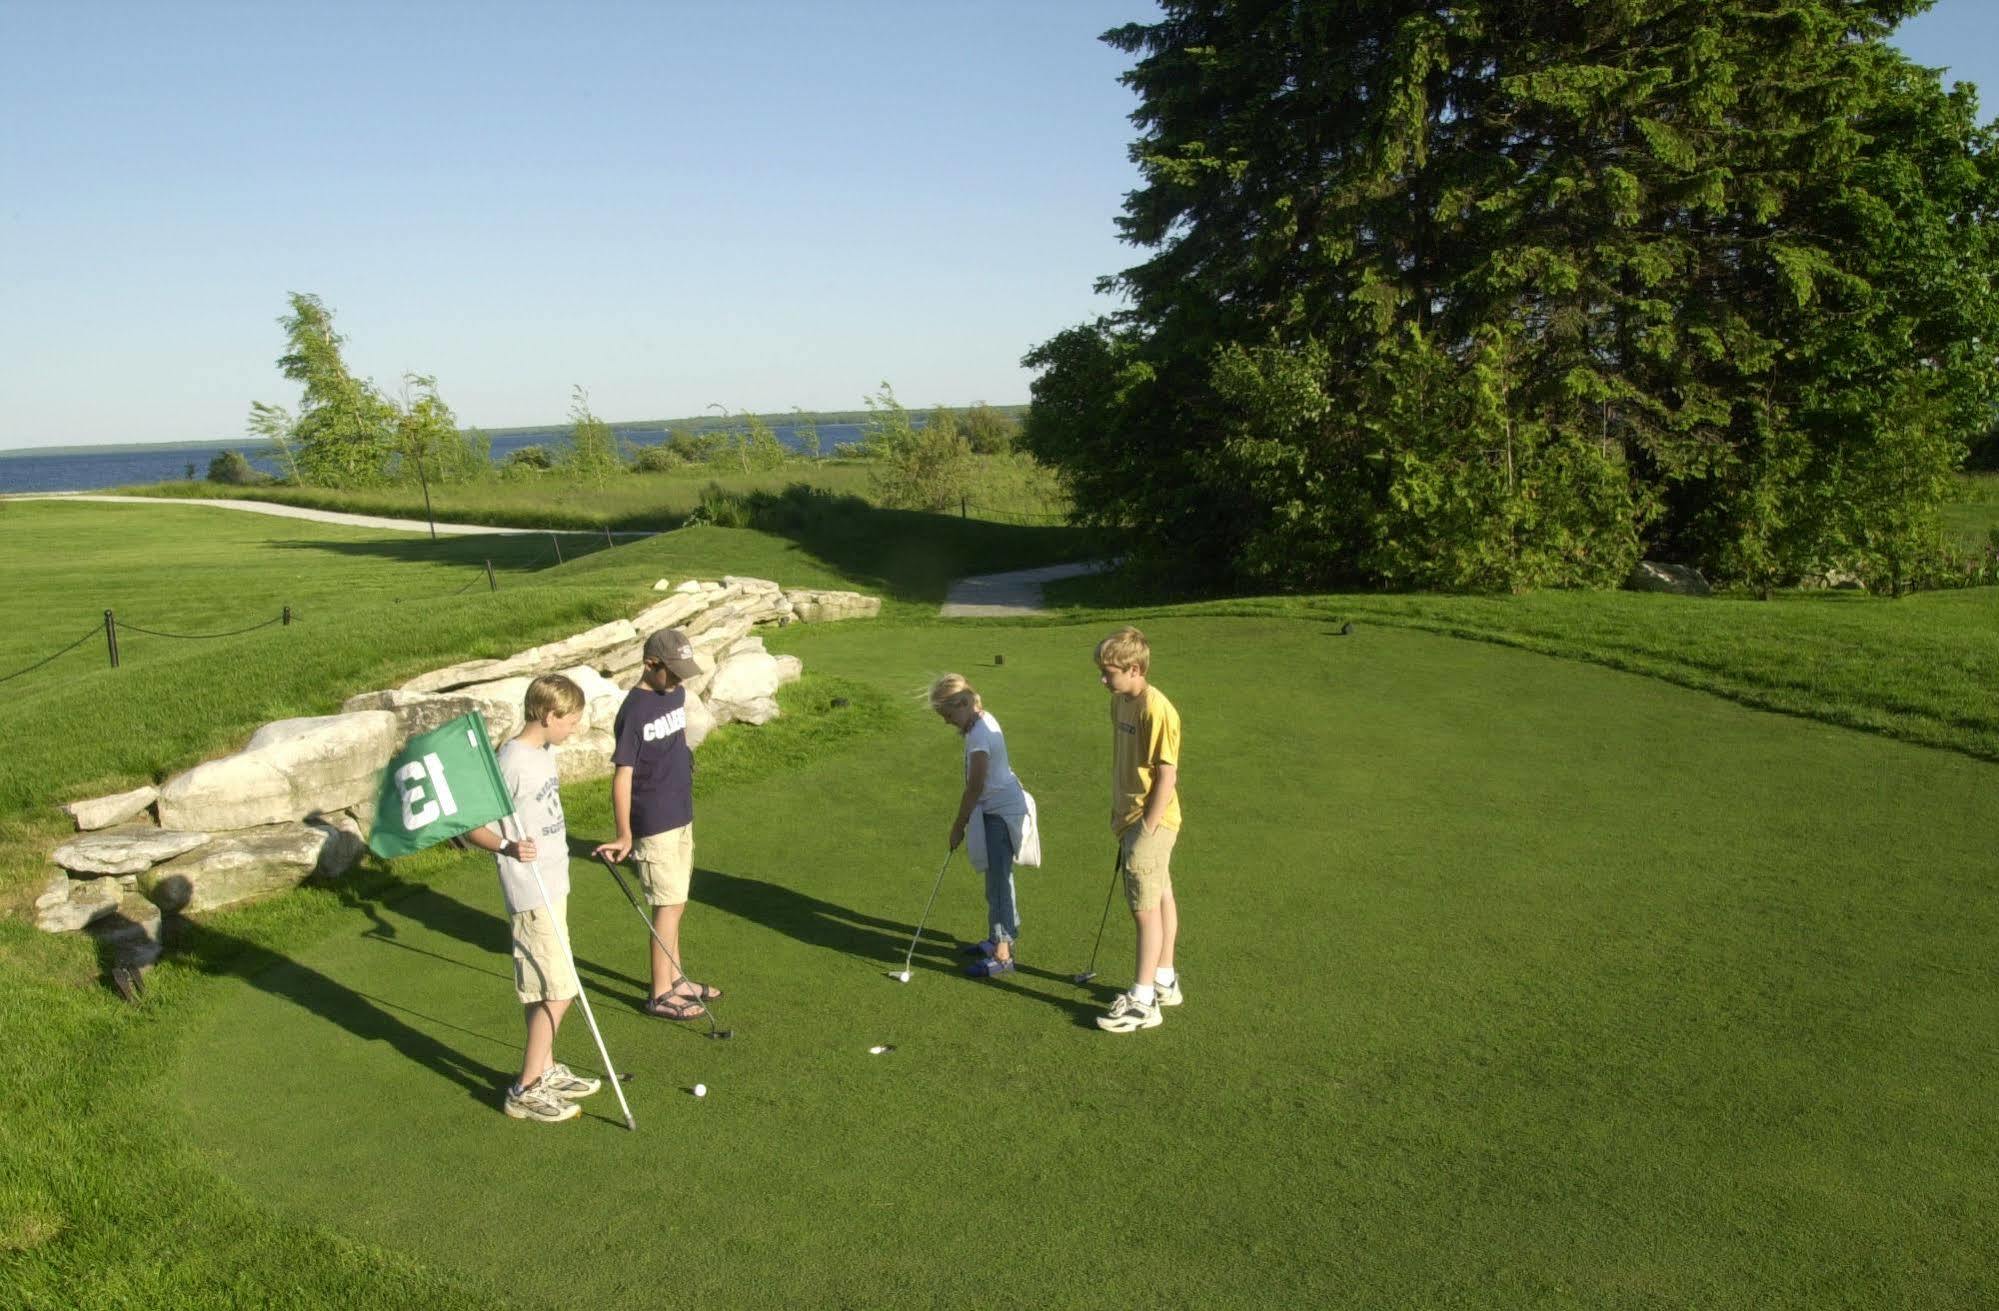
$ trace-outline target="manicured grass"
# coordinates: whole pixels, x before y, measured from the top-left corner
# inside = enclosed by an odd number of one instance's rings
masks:
[[[523,527],[563,527],[576,529],[657,530],[677,527],[700,503],[704,489],[715,484],[730,492],[776,491],[798,483],[838,495],[871,498],[872,465],[860,460],[791,461],[771,471],[748,473],[723,463],[685,467],[661,473],[627,473],[597,486],[554,472],[431,487],[430,506],[438,520]],[[962,509],[969,517],[1044,524],[1058,522],[1068,503],[1051,478],[1023,455],[974,457],[974,472]],[[261,499],[315,508],[424,519],[423,491],[416,486],[358,490],[279,486],[237,487],[217,484],[173,482],[118,489],[123,494]]]
[[[1316,617],[1332,630],[1342,622],[1400,627],[1513,646],[1637,673],[1762,707],[1999,761],[1999,589],[1975,588],[1890,599],[1843,592],[1782,593],[1770,603],[1734,597],[1688,598],[1653,594],[1554,592],[1498,597],[1358,594],[1217,601],[1184,608],[1195,613]],[[1115,575],[1054,583],[1049,593],[1065,603],[1109,615],[1149,612]],[[1110,609],[1122,598],[1128,609]]]
[[[1103,707],[1088,651],[1116,615],[981,625],[929,618],[944,576],[1075,557],[1074,540],[912,516],[773,535],[699,527],[503,580],[500,595],[398,607],[399,538],[283,550],[246,541],[186,591],[141,552],[106,573],[150,577],[162,602],[235,591],[260,612],[274,558],[342,605],[338,629],[280,648],[273,628],[4,703],[0,887],[26,888],[54,834],[52,803],[191,762],[278,713],[306,713],[442,661],[503,652],[642,605],[653,577],[745,572],[805,585],[887,585],[885,621],[787,630],[771,640],[808,664],[776,724],[721,733],[700,754],[700,878],[686,938],[692,967],[726,987],[727,1045],[636,1014],[643,931],[600,871],[579,860],[573,917],[587,978],[642,1127],[625,1134],[606,1092],[581,1121],[547,1130],[504,1120],[493,1099],[520,1041],[490,861],[440,851],[202,920],[132,1008],[110,996],[88,941],[0,924],[0,1306],[406,1307],[619,1303],[919,1305],[1006,1295],[1049,1305],[1978,1306],[1999,1273],[1990,1225],[1998,1005],[1988,827],[1990,713],[1990,593],[1749,603],[1622,597],[1284,599],[1137,612],[1160,649],[1157,677],[1188,718],[1187,833],[1179,854],[1188,1000],[1158,1031],[1115,1040],[1082,1026],[1106,992],[1074,987],[1104,902]],[[956,978],[946,941],[925,948],[907,988],[889,982],[936,870],[959,769],[958,744],[915,695],[947,667],[981,684],[1043,809],[1050,865],[1020,875],[1028,971],[996,987]],[[978,932],[979,897],[960,861],[930,923],[953,940]],[[1878,715],[1871,735],[1750,710],[1670,684],[1677,680],[1744,701],[1790,697],[1798,716]],[[573,836],[596,836],[608,823],[601,782],[567,789]],[[1130,921],[1114,906],[1099,983],[1129,978]],[[0,549],[12,586],[46,562],[4,530]],[[594,1065],[580,1012],[565,1027],[561,1055]],[[518,1199],[553,1199],[529,1235]],[[171,536],[159,559],[195,552],[195,533]],[[103,585],[72,552],[73,591]],[[318,528],[264,520],[281,541]]]
[[[1942,507],[1945,526],[1963,543],[1974,548],[1981,548],[1990,545],[1992,532],[1999,531],[1999,474],[1965,474],[1960,480],[1958,499]]]
[[[729,1045],[638,1015],[643,933],[603,874],[578,861],[572,926],[642,1128],[625,1134],[604,1094],[583,1121],[552,1130],[506,1122],[494,1106],[519,1028],[489,863],[438,857],[402,899],[354,899],[320,943],[219,988],[163,1097],[185,1112],[189,1145],[252,1199],[532,1306],[671,1297],[704,1305],[936,1305],[997,1270],[1041,1305],[1436,1305],[1969,1306],[1990,1286],[1999,1062],[1985,1037],[1999,1019],[1987,832],[1963,797],[1990,789],[1989,766],[1726,703],[1612,671],[1406,631],[1335,640],[1315,621],[1159,617],[1157,677],[1187,718],[1180,879],[1187,1001],[1157,1032],[1111,1039],[1086,1025],[1110,987],[1076,988],[1109,872],[1102,809],[1103,701],[1088,660],[1099,627],[858,627],[786,635],[817,675],[874,690],[889,718],[780,775],[703,781],[689,967],[728,988]],[[1026,973],[998,987],[958,979],[949,939],[924,948],[911,986],[889,983],[935,870],[957,778],[957,741],[905,694],[945,667],[971,672],[1008,728],[1017,767],[1041,798],[1049,865],[1021,875]],[[958,866],[932,924],[957,941],[978,934],[975,882]],[[578,843],[605,828],[602,784],[568,790]],[[1129,922],[1115,910],[1101,984],[1128,978]],[[508,1198],[560,1197],[524,1238]],[[579,1015],[561,1049],[573,1065],[595,1065]]]

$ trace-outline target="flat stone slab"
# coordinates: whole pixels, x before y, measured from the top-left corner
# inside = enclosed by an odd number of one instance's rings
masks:
[[[1046,611],[1042,588],[1045,583],[1102,572],[1111,567],[1108,561],[1090,561],[962,578],[952,583],[939,613],[943,617],[987,617],[1032,616]]]
[[[144,826],[87,833],[57,847],[51,857],[54,863],[66,870],[88,875],[113,875],[136,874],[205,844],[211,840],[211,834],[204,831],[175,831]]]
[[[150,785],[114,795],[65,803],[60,809],[69,814],[80,831],[92,831],[107,828],[133,818],[150,806],[158,797],[158,790]]]

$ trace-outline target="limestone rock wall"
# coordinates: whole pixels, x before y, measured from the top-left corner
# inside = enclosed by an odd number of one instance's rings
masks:
[[[408,739],[467,713],[480,713],[496,746],[521,730],[524,689],[539,674],[561,672],[581,685],[587,701],[582,725],[557,753],[564,783],[609,775],[615,715],[641,670],[643,639],[660,628],[679,627],[691,638],[702,674],[688,681],[688,739],[695,748],[721,723],[765,723],[777,716],[776,690],[803,675],[797,657],[769,655],[754,628],[878,615],[880,599],[847,592],[785,590],[772,580],[727,576],[719,580],[659,581],[653,591],[666,594],[635,616],[496,659],[471,660],[426,673],[393,688],[349,697],[339,714],[277,721],[258,729],[239,751],[193,767],[159,785],[63,805],[80,833],[50,853],[55,872],[33,905],[36,924],[48,932],[90,931],[127,963],[143,966],[157,958],[171,920],[349,871],[361,860],[380,771]]]

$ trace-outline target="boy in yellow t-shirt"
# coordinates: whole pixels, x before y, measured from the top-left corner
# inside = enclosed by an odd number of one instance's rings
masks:
[[[1107,1032],[1124,1033],[1161,1024],[1161,1007],[1181,1004],[1182,996],[1173,962],[1178,919],[1170,873],[1170,856],[1182,822],[1177,786],[1181,744],[1181,718],[1167,697],[1148,682],[1150,649],[1143,632],[1127,625],[1100,642],[1094,652],[1102,683],[1110,692],[1113,733],[1111,826],[1118,839],[1126,896],[1136,924],[1137,966],[1134,986],[1116,999],[1096,1025]]]

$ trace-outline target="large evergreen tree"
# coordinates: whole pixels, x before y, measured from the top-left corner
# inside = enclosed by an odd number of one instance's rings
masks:
[[[1026,357],[1040,371],[1024,443],[1065,471],[1092,517],[1131,525],[1181,569],[1252,586],[1385,585],[1485,588],[1614,583],[1641,552],[1686,560],[1722,576],[1766,583],[1829,568],[1855,568],[1898,586],[1919,575],[1937,544],[1936,505],[1970,438],[1990,424],[1999,323],[1993,218],[1999,174],[1969,91],[1947,92],[1884,40],[1921,0],[1166,0],[1162,22],[1114,29],[1104,39],[1133,55],[1142,186],[1128,197],[1120,229],[1151,256],[1112,280],[1129,310],[1056,336]]]

